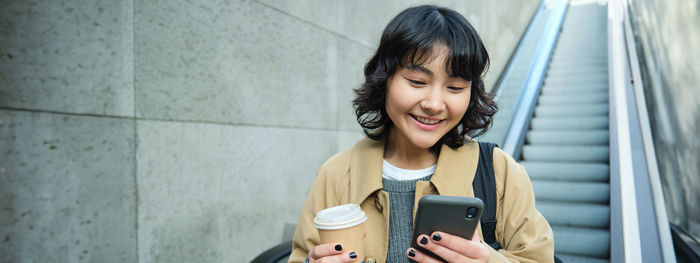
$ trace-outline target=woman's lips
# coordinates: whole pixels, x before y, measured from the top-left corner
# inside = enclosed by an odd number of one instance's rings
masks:
[[[423,130],[430,131],[437,129],[443,125],[445,120],[441,120],[425,118],[409,114],[409,115],[413,121],[419,128]]]

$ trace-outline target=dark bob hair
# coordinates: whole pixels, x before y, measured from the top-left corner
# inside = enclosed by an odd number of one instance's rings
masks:
[[[449,50],[445,67],[449,74],[471,81],[471,97],[467,110],[460,122],[432,147],[433,152],[438,152],[443,143],[454,149],[462,146],[469,138],[481,135],[490,128],[493,115],[497,112],[497,107],[491,96],[485,90],[482,78],[489,64],[489,56],[477,32],[463,16],[453,10],[430,5],[407,8],[390,21],[383,32],[377,52],[366,65],[364,70],[365,80],[361,87],[355,90],[356,95],[353,104],[357,120],[368,137],[375,140],[386,139],[393,124],[388,115],[385,106],[387,82],[399,68],[414,64],[421,65],[433,58],[434,46],[445,45]]]

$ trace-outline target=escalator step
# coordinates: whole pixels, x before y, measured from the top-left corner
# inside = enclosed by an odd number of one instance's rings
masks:
[[[528,144],[547,145],[607,145],[609,142],[609,134],[608,130],[591,130],[569,131],[545,130],[539,130],[533,129],[527,133],[526,138]]]
[[[594,104],[588,104],[566,105],[543,105],[535,107],[535,115],[539,117],[564,117],[593,116],[608,116],[608,103],[596,103]]]
[[[586,48],[582,47],[578,49],[568,49],[558,50],[552,54],[552,59],[570,60],[601,59],[607,59],[606,54],[599,52],[602,50],[599,48]]]
[[[523,148],[523,152],[522,156],[525,161],[556,161],[593,162],[607,162],[609,159],[609,146],[571,146],[567,145],[557,146],[546,146],[524,145]]]
[[[555,250],[559,253],[596,257],[608,258],[610,253],[609,244],[610,246],[610,233],[606,230],[591,228],[581,228],[557,226],[552,226],[554,236]]]
[[[577,58],[573,58],[564,56],[553,56],[551,62],[550,62],[552,66],[571,64],[575,63],[578,64],[592,64],[607,63],[607,56],[602,56],[598,54],[585,54],[589,56],[582,56]]]
[[[531,125],[531,129],[562,130],[574,130],[597,129],[607,129],[609,125],[609,121],[607,116],[596,116],[572,118],[562,117],[542,117],[536,116],[532,118]]]
[[[597,83],[601,82],[606,83],[609,77],[607,72],[595,72],[597,73],[581,74],[547,74],[545,82],[549,84],[554,83],[568,83],[573,82],[575,83],[584,81],[587,82],[597,82]]]
[[[532,180],[548,180],[552,181],[557,180],[578,181],[601,182],[609,182],[609,177],[610,169],[608,164],[598,163],[583,163],[551,162],[541,162],[523,161],[519,163],[524,166]]]
[[[595,258],[589,257],[578,256],[566,254],[561,254],[557,253],[556,256],[560,258],[562,262],[571,263],[609,263],[610,261],[606,259]]]
[[[606,65],[574,65],[572,66],[561,67],[553,68],[549,68],[546,74],[591,74],[608,72],[608,69]]]
[[[608,79],[598,78],[585,77],[577,78],[569,78],[563,75],[560,79],[553,75],[553,77],[549,77],[545,79],[544,84],[546,86],[557,86],[555,87],[564,86],[574,86],[579,87],[583,85],[597,85],[595,86],[604,85],[608,85]]]
[[[600,53],[595,51],[602,50],[599,48],[603,48],[606,46],[597,46],[593,43],[591,47],[587,47],[585,43],[579,47],[578,51],[569,49],[562,49],[561,51],[557,50],[552,56],[552,61],[558,61],[556,60],[566,61],[571,60],[580,62],[582,61],[586,61],[603,59],[607,59],[606,53]]]
[[[609,72],[607,66],[594,66],[592,67],[574,67],[564,68],[560,67],[558,68],[554,68],[550,67],[547,72],[548,75],[567,74],[573,75],[578,74],[592,74],[605,73]]]
[[[553,55],[562,55],[571,53],[582,52],[594,54],[606,54],[607,52],[607,45],[600,45],[596,46],[585,46],[567,47],[561,46],[563,47],[557,47],[553,53]]]
[[[610,208],[606,205],[596,204],[581,204],[557,202],[550,202],[537,200],[536,207],[552,226],[578,227],[601,228],[605,228],[609,227]]]
[[[608,103],[608,93],[603,91],[603,92],[594,93],[586,94],[581,94],[574,96],[565,95],[561,94],[545,94],[541,95],[538,99],[539,105],[562,105],[560,104],[569,105],[574,104],[597,103]]]
[[[556,78],[556,76],[549,77],[544,80],[544,84],[543,89],[546,87],[559,88],[566,88],[585,89],[589,91],[594,90],[598,91],[602,87],[608,87],[608,80],[600,78],[594,79],[585,77],[575,78],[568,78],[563,73],[561,78]]]
[[[607,48],[607,43],[603,42],[604,41],[596,42],[589,42],[579,41],[579,43],[575,43],[577,42],[572,40],[570,41],[562,41],[557,43],[557,47],[554,52],[560,48],[564,50],[577,49],[601,49],[605,50],[606,46]]]
[[[552,200],[566,202],[606,203],[609,201],[609,196],[610,188],[608,183],[600,182],[577,182],[555,181],[545,181],[533,180],[532,184],[537,200]],[[607,216],[605,220],[608,220]]]
[[[545,95],[556,94],[563,95],[576,96],[582,94],[597,94],[603,92],[609,92],[608,83],[599,83],[595,84],[589,83],[584,83],[560,84],[549,84],[545,83],[540,92]]]
[[[558,40],[558,44],[560,44],[564,46],[569,45],[576,45],[583,46],[587,44],[602,46],[604,46],[608,43],[605,42],[606,35],[604,33],[600,33],[599,29],[596,29],[589,24],[584,26],[577,25],[570,23],[566,24],[567,30],[562,33]],[[590,23],[590,17],[587,17],[585,23]]]
[[[589,60],[585,61],[565,60],[558,60],[550,62],[550,67],[591,67],[598,66],[602,67],[607,65],[607,60]]]
[[[603,42],[604,41],[594,42],[590,42],[586,43],[585,41],[580,41],[572,40],[573,39],[565,41],[561,41],[557,43],[557,49],[561,48],[562,49],[569,49],[586,48],[591,49],[595,48],[596,49],[604,49],[607,47],[607,43]],[[567,36],[562,36],[565,37]],[[581,43],[584,42],[583,44]]]

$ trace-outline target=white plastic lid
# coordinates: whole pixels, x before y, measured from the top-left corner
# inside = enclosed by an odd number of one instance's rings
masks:
[[[361,209],[359,205],[353,204],[347,204],[328,208],[318,212],[314,220],[314,224],[316,228],[326,230],[332,230],[348,228],[363,223],[367,218],[365,214]]]

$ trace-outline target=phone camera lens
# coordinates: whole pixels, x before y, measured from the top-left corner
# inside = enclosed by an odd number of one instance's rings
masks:
[[[473,207],[469,207],[466,211],[466,218],[471,219],[475,218],[476,217],[478,212],[477,208]]]

